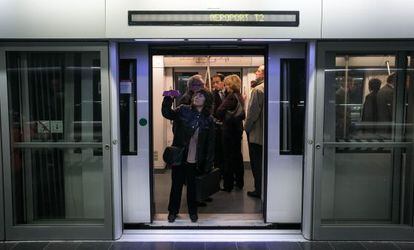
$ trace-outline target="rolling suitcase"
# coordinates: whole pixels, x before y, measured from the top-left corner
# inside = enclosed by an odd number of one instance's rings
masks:
[[[216,168],[215,167],[212,171],[206,174],[198,176],[197,175],[195,179],[196,185],[196,200],[198,201],[202,201],[206,199],[220,190],[220,181],[221,177],[220,173],[220,169]]]

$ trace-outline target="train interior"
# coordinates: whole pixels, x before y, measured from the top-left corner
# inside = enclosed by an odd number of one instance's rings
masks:
[[[232,55],[231,56],[211,55],[154,55],[152,59],[153,131],[153,162],[154,166],[153,175],[153,185],[154,209],[155,213],[153,225],[163,226],[168,225],[167,218],[168,213],[167,209],[171,184],[171,169],[167,168],[162,158],[162,153],[166,146],[171,145],[173,138],[172,123],[161,116],[161,106],[160,97],[164,90],[178,89],[182,95],[185,91],[189,77],[199,74],[205,79],[207,89],[213,89],[211,78],[217,74],[229,75],[234,74],[238,75],[242,81],[241,93],[246,97],[245,106],[246,111],[250,95],[250,82],[256,79],[255,72],[260,65],[264,63],[264,56],[258,56]],[[246,192],[254,189],[253,178],[250,166],[247,138],[244,132],[242,142],[242,151],[244,166],[244,181],[245,185],[243,189],[234,188],[232,192],[220,191],[210,197],[211,201],[199,203],[199,214],[200,220],[199,225],[212,226],[263,226],[263,216],[262,199],[248,197]],[[184,186],[179,218],[173,226],[191,226],[191,222],[187,219],[186,190]]]

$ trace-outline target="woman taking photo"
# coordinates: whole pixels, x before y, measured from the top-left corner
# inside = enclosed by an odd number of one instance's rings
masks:
[[[165,96],[162,105],[162,115],[168,119],[174,121],[175,125],[174,136],[172,146],[181,150],[180,157],[180,164],[172,167],[172,183],[168,208],[169,212],[168,219],[169,222],[174,222],[179,212],[183,185],[187,184],[187,202],[189,215],[192,222],[198,221],[197,206],[195,184],[195,176],[199,174],[207,173],[213,168],[214,160],[214,123],[210,113],[213,102],[211,95],[205,90],[201,89],[192,96],[191,105],[181,105],[172,110],[173,100],[172,96]]]
[[[244,101],[241,95],[241,81],[238,75],[231,75],[224,78],[224,83],[227,95],[216,112],[216,116],[223,122],[222,129],[222,143],[224,160],[223,187],[223,191],[231,192],[235,181],[238,188],[242,189],[244,185],[244,172],[243,159],[241,149],[243,126],[243,121],[245,118]]]

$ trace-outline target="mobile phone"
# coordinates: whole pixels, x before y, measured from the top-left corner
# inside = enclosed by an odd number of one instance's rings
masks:
[[[163,94],[163,96],[177,97],[180,96],[180,92],[177,90],[167,90],[169,91],[164,91]]]

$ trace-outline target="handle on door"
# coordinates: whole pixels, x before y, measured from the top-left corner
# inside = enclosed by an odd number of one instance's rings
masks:
[[[321,145],[320,144],[316,144],[315,148],[316,146],[316,149],[320,149],[321,147]]]
[[[107,150],[111,149],[110,148],[110,145],[109,144],[105,144],[104,148]]]

